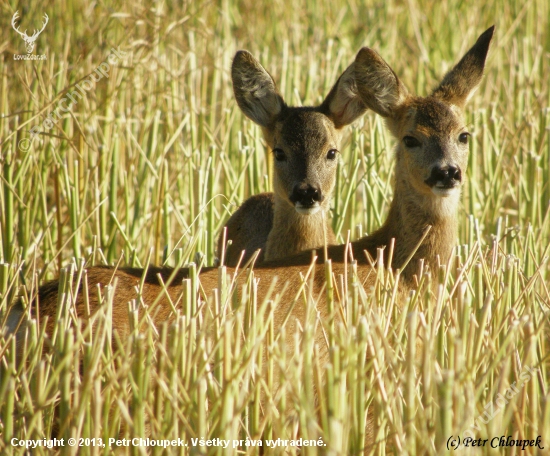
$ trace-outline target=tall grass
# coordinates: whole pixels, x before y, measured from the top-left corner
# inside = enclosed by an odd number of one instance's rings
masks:
[[[18,295],[27,301],[45,281],[61,275],[63,288],[53,337],[45,338],[43,324],[30,320],[22,362],[16,362],[13,338],[0,337],[0,452],[22,454],[10,439],[144,437],[185,440],[190,446],[171,449],[180,454],[256,454],[257,448],[192,448],[190,438],[257,439],[322,438],[327,447],[302,447],[303,454],[359,454],[369,441],[372,454],[443,454],[449,438],[472,428],[476,438],[534,439],[540,435],[547,450],[550,445],[550,406],[547,329],[549,305],[550,177],[549,4],[543,0],[361,2],[307,1],[297,2],[195,1],[178,4],[159,2],[30,2],[24,7],[8,1],[0,5],[3,36],[0,60],[0,323]],[[396,306],[392,273],[380,270],[377,287],[364,291],[351,276],[334,285],[336,291],[345,289],[345,325],[316,321],[313,296],[306,296],[312,319],[300,335],[273,331],[273,310],[279,300],[275,289],[269,300],[257,300],[252,279],[238,299],[229,292],[229,278],[220,270],[219,318],[205,318],[195,297],[196,277],[184,283],[184,306],[171,326],[138,325],[139,311],[129,304],[130,337],[122,338],[112,331],[110,316],[114,288],[105,289],[103,306],[90,327],[71,324],[75,317],[69,298],[74,282],[85,279],[84,264],[213,264],[217,234],[233,210],[248,196],[270,189],[270,164],[258,129],[240,113],[233,98],[229,70],[235,50],[246,47],[271,71],[285,99],[296,104],[318,104],[362,45],[373,47],[383,56],[410,89],[425,96],[483,30],[497,23],[483,83],[466,110],[473,138],[456,254],[431,277],[423,276],[403,306]],[[334,228],[341,241],[373,231],[384,221],[391,198],[392,142],[380,119],[369,113],[350,129],[340,168],[332,214]],[[20,145],[47,116],[118,47],[128,53],[60,119],[31,142],[29,150]],[[25,53],[22,39],[11,29],[10,18],[19,7],[23,28],[32,29],[46,11],[51,20],[34,48],[48,60],[36,62],[14,60],[13,55]],[[331,347],[329,365],[320,364],[312,337],[314,325],[323,325]],[[85,447],[78,453],[141,452],[144,448]],[[491,449],[488,445],[463,454],[520,454],[516,448]],[[496,399],[513,385],[518,389],[501,409]],[[293,357],[283,349],[286,339],[297,341]],[[366,435],[365,421],[373,416],[373,436]],[[487,404],[495,404],[496,416],[486,419]],[[526,368],[539,369],[525,381]],[[75,453],[77,449],[65,446],[60,453]],[[49,454],[51,450],[36,448],[35,454]]]

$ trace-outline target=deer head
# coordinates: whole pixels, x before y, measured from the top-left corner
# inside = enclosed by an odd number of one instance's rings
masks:
[[[463,109],[481,81],[486,57],[494,30],[494,26],[483,33],[455,67],[445,76],[439,86],[427,98],[410,94],[386,62],[373,49],[363,48],[356,58],[356,78],[358,90],[367,106],[385,118],[387,126],[398,141],[396,152],[396,189],[403,188],[401,200],[410,202],[414,198],[423,213],[430,213],[437,218],[444,215],[455,214],[468,160],[468,143],[470,134],[466,130]]]
[[[35,29],[33,35],[29,37],[26,32],[21,32],[17,26],[16,28],[16,21],[18,17],[18,11],[12,16],[12,26],[17,33],[21,35],[26,44],[26,49],[28,54],[32,53],[35,45],[35,41],[45,28],[49,20],[47,14],[44,14],[45,21],[42,27],[39,31]]]
[[[354,64],[350,65],[340,77],[321,105],[313,107],[292,107],[287,105],[278,91],[274,81],[270,75],[248,51],[239,51],[233,60],[232,73],[234,91],[237,102],[243,113],[261,127],[267,144],[273,153],[274,161],[274,191],[279,200],[303,215],[314,214],[324,206],[327,210],[336,179],[336,170],[343,127],[353,122],[365,112],[366,108],[356,90],[354,76]]]

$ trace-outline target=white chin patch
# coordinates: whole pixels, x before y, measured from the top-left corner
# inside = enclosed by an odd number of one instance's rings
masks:
[[[321,208],[320,204],[316,203],[315,204],[314,206],[308,207],[303,207],[299,202],[295,204],[295,208],[298,213],[302,215],[312,215],[318,212]]]
[[[432,191],[434,195],[441,197],[447,197],[455,194],[460,191],[460,187],[458,186],[452,188],[440,187],[436,185],[431,188]]]

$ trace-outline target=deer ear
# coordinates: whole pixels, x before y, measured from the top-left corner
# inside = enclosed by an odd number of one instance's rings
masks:
[[[454,105],[458,106],[462,108],[471,97],[481,81],[485,64],[487,54],[494,30],[494,26],[492,26],[481,35],[473,46],[463,57],[453,69],[446,74],[441,83],[434,91],[432,95]]]
[[[327,114],[333,121],[336,128],[340,128],[351,123],[366,112],[367,108],[358,93],[355,78],[355,65],[353,62],[339,78],[321,105],[321,110]]]
[[[392,117],[394,112],[405,100],[408,96],[407,90],[390,67],[381,57],[377,52],[369,48],[363,47],[356,56],[355,65],[355,75],[358,91],[363,101],[368,107],[383,117]]]
[[[247,51],[241,50],[236,53],[232,65],[232,77],[234,93],[238,104],[244,114],[260,126],[266,127],[272,124],[285,105],[284,100],[278,92],[275,84],[272,78],[269,74],[253,56]]]

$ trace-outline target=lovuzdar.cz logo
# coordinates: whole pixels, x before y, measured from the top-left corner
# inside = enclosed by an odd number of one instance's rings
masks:
[[[18,10],[12,17],[12,26],[15,31],[22,37],[25,43],[27,54],[20,55],[14,54],[14,60],[45,60],[47,55],[36,55],[32,54],[35,46],[35,43],[38,37],[44,30],[47,24],[48,24],[49,18],[47,14],[44,14],[44,21],[41,29],[39,30],[35,29],[33,34],[31,36],[27,35],[27,31],[22,32],[19,30],[19,26],[16,26],[16,22],[19,16]]]

